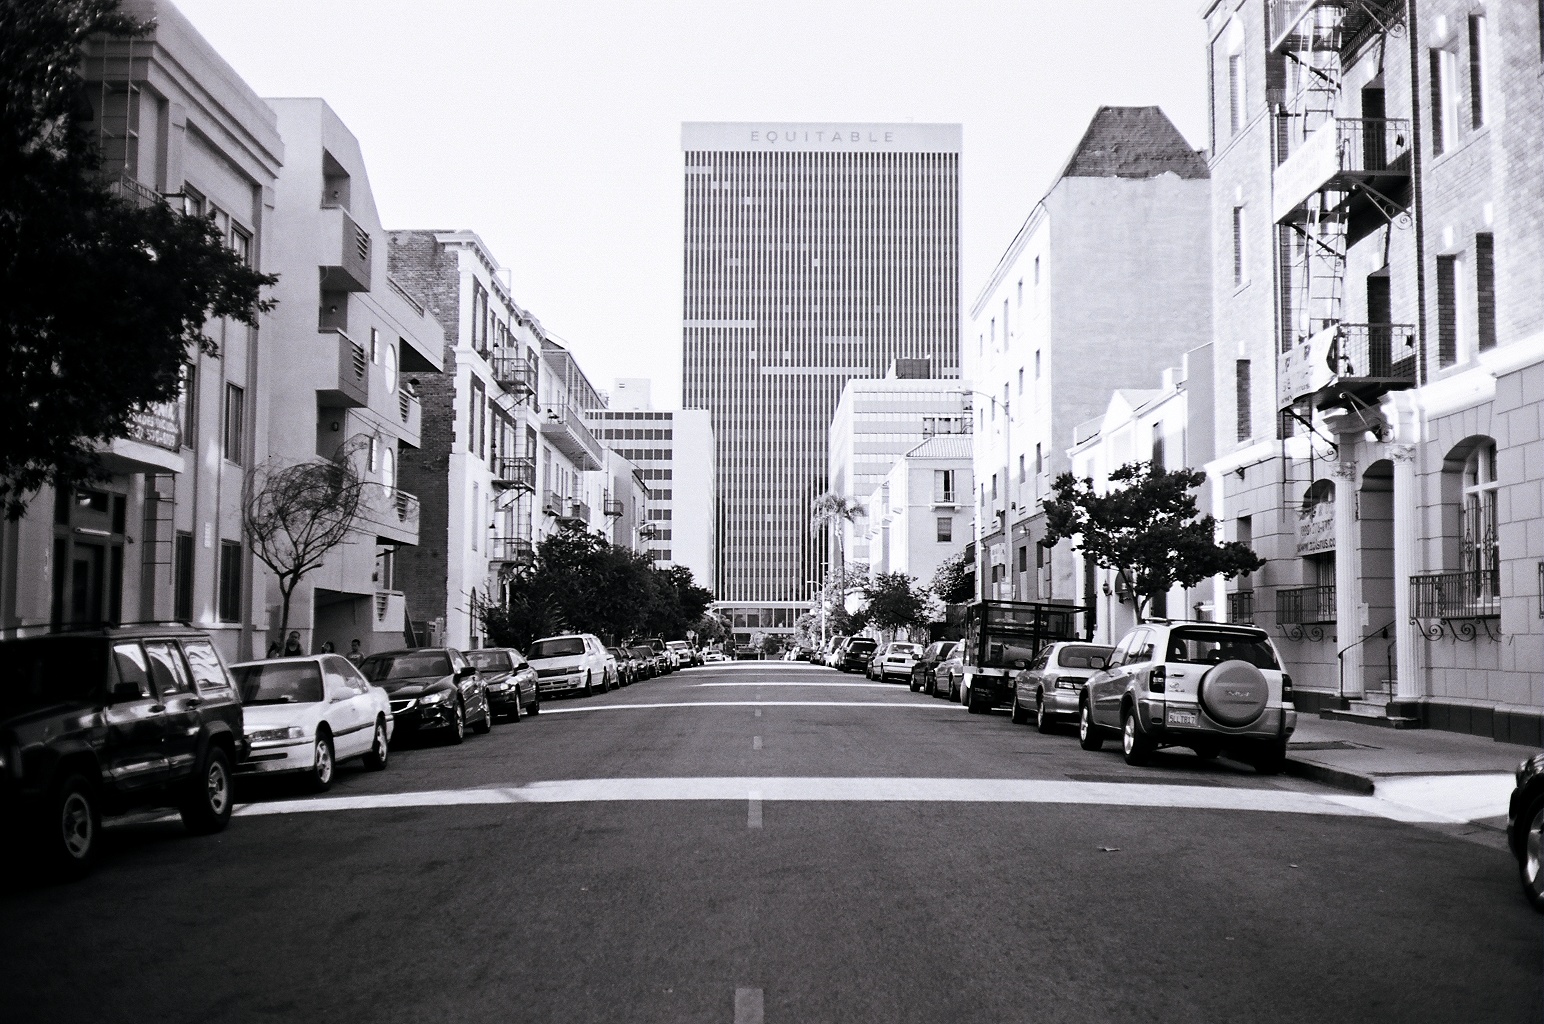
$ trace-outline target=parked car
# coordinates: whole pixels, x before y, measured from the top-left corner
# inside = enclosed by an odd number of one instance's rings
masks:
[[[669,650],[662,638],[650,638],[645,641],[655,652],[657,664],[662,674],[666,674],[675,670],[678,666],[677,660],[673,652]]]
[[[829,667],[837,668],[842,650],[849,636],[832,636],[824,653],[823,662]]]
[[[698,653],[685,641],[668,641],[665,646],[675,654],[679,667],[688,667],[702,664]]]
[[[1145,623],[1132,629],[1115,648],[1107,668],[1094,674],[1084,686],[1079,706],[1079,737],[1085,749],[1099,749],[1107,732],[1120,734],[1126,762],[1135,765],[1146,763],[1153,751],[1166,746],[1187,746],[1204,758],[1226,751],[1269,775],[1283,770],[1288,740],[1297,725],[1290,678],[1282,669],[1275,649],[1264,629],[1207,622]]]
[[[922,692],[934,696],[935,674],[938,665],[955,649],[956,641],[934,641],[925,647],[913,665],[910,688],[914,692]]]
[[[0,642],[0,817],[8,828],[6,846],[14,851],[18,840],[35,846],[48,869],[66,877],[80,877],[92,868],[100,849],[102,816],[143,808],[176,807],[188,832],[215,833],[226,827],[232,811],[232,771],[248,750],[239,695],[207,632],[188,628],[127,626],[74,632]]]
[[[703,657],[704,664],[709,663],[720,663],[728,661],[728,658],[724,655],[722,651],[715,649],[710,649],[704,652]]]
[[[937,665],[934,671],[934,685],[933,696],[945,698],[958,703],[961,697],[964,668],[963,658],[964,652],[964,642],[956,642],[949,652]]]
[[[450,744],[461,744],[468,722],[476,733],[486,733],[493,727],[494,717],[485,684],[475,668],[456,648],[412,648],[377,653],[366,657],[358,668],[368,680],[386,690],[395,720],[394,735],[398,737],[421,734],[438,735]]]
[[[960,700],[971,713],[988,713],[998,707],[1009,708],[1013,698],[1013,678],[1036,658],[1045,645],[1058,640],[1087,639],[1078,630],[1079,620],[1086,622],[1086,609],[1064,604],[997,600],[973,600],[964,609],[965,631],[961,646],[964,668],[959,688]]]
[[[635,680],[638,671],[636,661],[629,648],[607,646],[606,650],[617,665],[617,682],[619,686],[628,686]]]
[[[912,669],[923,648],[915,643],[896,641],[885,645],[878,650],[870,662],[868,670],[870,677],[882,682],[895,678],[899,680],[909,680]]]
[[[1520,879],[1525,894],[1535,909],[1544,913],[1544,752],[1521,763],[1515,774],[1515,786],[1509,802],[1507,833],[1512,851],[1518,862]]]
[[[639,679],[648,679],[653,678],[659,674],[655,659],[656,655],[652,648],[645,644],[636,644],[627,648],[633,656]]]
[[[539,713],[540,706],[536,672],[520,652],[513,648],[485,648],[466,652],[466,657],[483,679],[495,716],[503,715],[519,722],[522,713],[533,715]]]
[[[807,644],[805,645],[798,645],[792,648],[793,660],[801,661],[811,663],[815,663],[817,659],[817,653],[815,648]]]
[[[252,661],[230,667],[241,700],[250,752],[237,766],[238,773],[300,775],[311,789],[324,792],[331,786],[338,763],[358,756],[369,771],[387,768],[389,744],[395,724],[386,690],[371,683],[347,658],[331,654]]]
[[[1035,660],[1015,677],[1011,721],[1021,725],[1033,717],[1040,732],[1049,733],[1057,721],[1076,721],[1082,687],[1094,674],[1105,667],[1114,648],[1110,646],[1058,641],[1045,648]]]
[[[538,691],[541,695],[579,692],[585,696],[608,689],[609,680],[606,651],[595,635],[575,633],[542,638],[532,643],[527,654],[528,661],[538,674]]]
[[[873,638],[859,636],[850,638],[844,646],[837,668],[843,672],[866,670],[869,660],[877,650],[878,644]]]
[[[762,656],[762,651],[758,648],[752,645],[747,644],[738,646],[735,651],[735,660],[761,660]]]

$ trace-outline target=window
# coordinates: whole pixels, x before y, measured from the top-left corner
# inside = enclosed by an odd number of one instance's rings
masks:
[[[1437,299],[1438,357],[1440,366],[1451,366],[1458,361],[1457,259],[1455,255],[1437,256],[1436,264],[1437,274]]]
[[[1005,298],[1002,305],[1003,339],[1005,347],[1008,345],[1010,336],[1009,301]]]
[[[176,644],[168,640],[154,640],[145,642],[144,648],[148,657],[148,669],[161,699],[180,694],[191,694],[193,690],[192,682]]]
[[[1017,380],[1017,393],[1022,396],[1024,389],[1025,372],[1023,367],[1018,369]]]
[[[1486,19],[1485,15],[1471,15],[1468,20],[1469,70],[1471,129],[1479,129],[1485,122],[1488,94],[1488,81],[1485,73]]]
[[[1033,262],[1033,283],[1038,286],[1041,280],[1041,258],[1037,255]]]
[[[251,266],[251,234],[232,223],[230,238],[230,247],[243,265]]]
[[[474,378],[472,382],[472,389],[469,401],[467,451],[471,453],[479,453],[479,428],[482,417],[482,405],[485,395],[485,391],[481,381]]]
[[[1151,467],[1154,472],[1164,472],[1166,468],[1165,455],[1165,437],[1162,423],[1154,423],[1152,426]]]
[[[1021,485],[1026,481],[1026,457],[1021,453],[1018,457],[1018,480]]]
[[[480,487],[477,482],[473,482],[470,506],[471,523],[470,534],[470,547],[475,553],[479,548],[479,540],[481,512],[481,500]]]
[[[368,438],[366,461],[367,472],[373,473],[377,471],[380,463],[380,443],[378,437],[373,435]]]
[[[1028,571],[1028,545],[1022,545],[1017,548],[1017,571],[1022,573]]]
[[[1498,541],[1496,451],[1494,441],[1484,441],[1466,459],[1463,472],[1463,488],[1461,557],[1463,571],[1483,574],[1475,590],[1480,594],[1499,597],[1499,552]]]
[[[1237,135],[1242,128],[1244,103],[1243,58],[1242,53],[1232,53],[1227,56],[1228,98],[1230,135]]]
[[[953,518],[946,516],[937,517],[936,524],[936,538],[937,542],[944,543],[952,542],[953,538]]]
[[[244,391],[240,386],[227,382],[225,399],[223,433],[224,457],[231,462],[239,464],[243,463],[244,437]]]
[[[1020,307],[1022,307],[1024,290],[1024,282],[1022,278],[1017,281],[1016,304]]]
[[[239,542],[221,541],[218,588],[218,616],[221,622],[237,622],[241,620],[242,590],[242,546]]]
[[[193,616],[194,570],[194,540],[191,532],[178,532],[174,540],[173,559],[173,618],[182,622],[190,622]]]
[[[1439,155],[1447,151],[1458,138],[1458,123],[1457,54],[1447,49],[1432,49],[1430,53],[1430,98],[1432,117],[1431,133],[1433,154]]]
[[[998,474],[994,473],[991,477],[991,494],[994,501],[998,498]]]
[[[1241,206],[1235,206],[1232,211],[1233,263],[1233,283],[1235,287],[1241,287],[1247,280],[1247,268],[1245,258],[1244,238],[1245,234],[1245,208]]]
[[[1476,250],[1475,254],[1477,323],[1476,344],[1480,352],[1494,348],[1497,344],[1494,263],[1494,236],[1488,232],[1476,235]]]
[[[934,470],[934,500],[939,503],[952,504],[956,501],[955,478],[955,470]]]
[[[1037,442],[1035,448],[1035,471],[1037,478],[1044,473],[1043,453],[1042,444]]]
[[[184,640],[182,644],[185,657],[198,690],[202,692],[221,691],[229,688],[225,671],[213,645],[208,640]]]
[[[381,359],[379,333],[376,328],[370,327],[369,352],[370,362],[375,365],[380,365]]]
[[[1036,350],[1034,357],[1034,376],[1037,380],[1041,378],[1041,354],[1039,350]]]
[[[181,406],[180,445],[185,448],[193,448],[196,443],[196,428],[198,419],[197,382],[197,372],[196,365],[192,363],[184,363],[181,372]]]
[[[385,383],[388,394],[394,394],[398,389],[398,372],[397,351],[395,347],[387,344],[383,355],[385,372]]]
[[[1236,418],[1237,440],[1241,442],[1249,439],[1252,435],[1251,410],[1251,369],[1250,360],[1236,360]]]

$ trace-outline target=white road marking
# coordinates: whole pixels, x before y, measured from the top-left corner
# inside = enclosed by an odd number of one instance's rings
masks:
[[[764,1024],[764,998],[762,989],[742,987],[735,990],[734,1004],[734,1024]]]
[[[759,790],[751,789],[748,795],[748,818],[747,822],[748,828],[757,829],[762,828],[762,795]]]
[[[777,681],[755,682],[711,682],[692,684],[696,687],[790,687],[811,688],[822,687],[881,688],[895,690],[896,684],[872,682],[815,681],[809,682]]]
[[[607,705],[584,705],[568,708],[551,708],[544,706],[541,711],[542,715],[608,710],[630,710],[676,708],[713,708],[781,706],[889,708],[964,710],[963,706],[934,701],[924,702],[805,701],[769,701],[704,701]]]
[[[761,736],[758,735],[753,737],[753,750],[761,750],[763,746],[763,741]]]
[[[762,717],[762,711],[760,707],[757,707],[754,712],[754,717]]]
[[[1089,783],[1058,780],[822,777],[558,779],[515,786],[283,800],[237,806],[234,813],[242,817],[362,809],[498,804],[660,801],[751,801],[751,820],[759,820],[761,801],[836,802],[1039,803],[1291,813],[1334,816],[1380,817],[1405,822],[1451,823],[1452,817],[1371,797],[1341,794],[1155,784]]]

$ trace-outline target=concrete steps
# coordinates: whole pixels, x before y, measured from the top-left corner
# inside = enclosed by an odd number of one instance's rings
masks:
[[[1347,699],[1345,708],[1340,709],[1326,708],[1319,712],[1321,719],[1345,721],[1396,729],[1418,729],[1422,727],[1419,719],[1398,714],[1398,706],[1390,703],[1387,694],[1369,692],[1360,699]]]

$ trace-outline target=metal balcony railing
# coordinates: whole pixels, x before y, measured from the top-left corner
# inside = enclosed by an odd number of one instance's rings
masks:
[[[523,537],[495,536],[489,539],[488,552],[490,561],[522,565],[530,564],[534,559],[534,548],[530,539]]]
[[[613,518],[620,517],[625,513],[624,504],[621,500],[612,498],[606,498],[603,502],[603,513],[606,517]]]
[[[541,509],[544,514],[555,516],[563,515],[565,508],[565,502],[562,496],[552,491],[545,491],[543,495]]]
[[[1336,619],[1336,586],[1331,584],[1276,589],[1276,622],[1282,625],[1300,625],[1334,623]]]
[[[1482,569],[1411,576],[1412,619],[1422,620],[1477,618],[1497,618],[1500,613],[1499,575],[1495,570]]]
[[[490,359],[495,380],[507,391],[519,397],[527,396],[535,394],[539,380],[539,371],[536,364],[526,359],[511,355],[493,355]]]
[[[1254,620],[1254,592],[1245,590],[1227,593],[1227,622],[1238,624],[1252,624]]]
[[[1401,0],[1267,0],[1267,35],[1272,52],[1300,51],[1332,48],[1347,52],[1356,48],[1371,32],[1384,30],[1401,16]]]
[[[504,456],[493,459],[493,473],[495,486],[530,491],[535,490],[536,468],[534,459],[522,456]]]
[[[567,518],[586,524],[590,523],[591,510],[587,503],[577,500],[568,501]]]
[[[1416,380],[1416,335],[1414,326],[1405,324],[1361,324],[1343,323],[1338,326],[1337,337],[1327,357],[1333,373],[1340,378],[1398,381],[1414,384]]]
[[[392,502],[398,519],[404,523],[416,520],[418,515],[419,503],[417,497],[398,488],[392,488]]]

